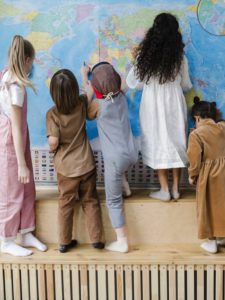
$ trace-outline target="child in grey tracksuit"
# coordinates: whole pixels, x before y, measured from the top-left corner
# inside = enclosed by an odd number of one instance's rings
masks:
[[[84,86],[89,99],[88,112],[89,119],[97,119],[97,125],[100,141],[104,162],[104,173],[105,183],[106,201],[112,225],[116,232],[117,237],[117,241],[106,244],[105,248],[112,251],[128,252],[128,246],[127,235],[125,225],[124,209],[122,193],[122,189],[124,184],[128,187],[124,174],[130,166],[137,161],[138,152],[135,146],[128,117],[128,109],[126,97],[121,90],[121,80],[120,76],[110,64],[106,62],[102,62],[92,67],[92,76],[91,81],[88,81],[89,68],[84,66],[81,70]],[[95,92],[96,99],[92,99]]]

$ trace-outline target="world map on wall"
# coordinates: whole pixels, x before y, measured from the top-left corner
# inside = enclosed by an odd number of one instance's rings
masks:
[[[202,0],[200,4],[194,0],[138,0],[93,0],[79,1],[47,0],[31,1],[27,0],[15,1],[0,0],[0,15],[1,31],[0,44],[1,50],[0,67],[4,68],[7,61],[7,52],[12,38],[15,34],[19,34],[32,42],[36,50],[36,56],[34,67],[33,80],[37,88],[37,96],[29,90],[29,110],[28,119],[30,130],[32,146],[43,148],[47,146],[45,127],[45,115],[47,111],[53,104],[49,92],[49,83],[54,72],[61,68],[67,68],[74,72],[80,83],[80,76],[79,71],[83,61],[94,64],[102,60],[106,60],[113,64],[124,80],[132,64],[132,48],[140,42],[148,28],[152,25],[154,17],[161,12],[169,12],[177,16],[185,45],[185,52],[188,59],[191,78],[194,88],[185,95],[189,108],[195,93],[206,100],[215,101],[225,117],[225,66],[224,51],[225,47],[224,28],[225,20],[224,13],[225,5],[224,1],[214,0]],[[139,113],[139,108],[141,97],[141,92],[126,90],[129,108],[129,116],[134,136],[140,136]],[[94,140],[98,135],[95,121],[87,122],[89,139]]]
[[[207,32],[216,35],[224,35],[225,37],[225,1],[223,0],[201,0],[200,2],[199,0],[198,11],[198,15],[199,21],[200,23]]]

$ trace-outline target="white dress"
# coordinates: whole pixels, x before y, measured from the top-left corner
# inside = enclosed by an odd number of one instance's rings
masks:
[[[160,169],[181,168],[186,166],[187,162],[187,156],[186,152],[187,146],[187,106],[183,92],[192,88],[192,85],[189,77],[188,68],[188,63],[186,57],[184,56],[180,71],[173,82],[168,82],[164,84],[159,84],[158,78],[150,78],[149,83],[147,84],[140,82],[136,77],[134,72],[135,68],[134,65],[129,72],[126,81],[128,86],[133,89],[143,87],[142,98],[140,108],[140,121],[142,134],[141,137],[141,148],[144,164],[145,164],[154,169]]]

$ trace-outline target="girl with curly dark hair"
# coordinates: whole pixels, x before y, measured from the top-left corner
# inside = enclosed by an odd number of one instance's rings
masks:
[[[187,109],[183,91],[191,88],[192,86],[189,76],[187,59],[184,55],[184,46],[176,17],[168,13],[162,13],[157,15],[152,26],[147,32],[144,38],[137,48],[135,60],[135,64],[127,76],[127,83],[130,88],[136,88],[143,87],[142,99],[140,109],[140,119],[142,134],[142,153],[144,163],[150,167],[157,170],[161,187],[160,191],[150,193],[150,197],[159,199],[164,201],[168,201],[172,198],[179,199],[180,195],[179,190],[179,183],[181,171],[187,164],[186,145]],[[168,179],[168,169],[173,169],[173,184],[171,194],[169,192]]]

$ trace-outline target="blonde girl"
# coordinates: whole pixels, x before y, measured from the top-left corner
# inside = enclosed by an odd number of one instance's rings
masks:
[[[29,134],[27,123],[27,98],[26,87],[34,88],[28,77],[28,75],[31,70],[35,55],[35,51],[31,43],[17,34],[13,39],[9,52],[8,68],[2,71],[1,75],[0,86],[0,164],[1,168],[0,193],[0,228],[1,252],[10,254],[16,256],[27,256],[33,253],[24,247],[34,247],[41,251],[45,251],[47,247],[34,237],[31,232],[35,230],[35,218],[34,211],[35,189],[30,150]],[[15,242],[18,232],[20,232],[20,246]]]

